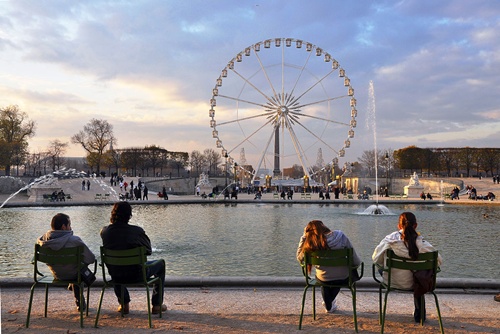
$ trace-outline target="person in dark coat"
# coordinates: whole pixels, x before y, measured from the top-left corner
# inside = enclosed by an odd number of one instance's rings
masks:
[[[150,240],[142,228],[128,223],[132,216],[132,208],[129,202],[118,202],[114,204],[111,214],[110,224],[102,228],[100,233],[104,248],[114,250],[124,250],[144,246],[148,255],[152,255],[152,248]],[[163,302],[163,294],[158,293],[165,290],[159,286],[164,286],[165,276],[165,261],[162,259],[154,261],[147,261],[148,266],[146,273],[147,277],[160,277],[160,283],[154,285],[151,301],[153,307],[151,313],[156,314],[167,310],[167,306]],[[142,280],[142,271],[140,266],[128,266],[130,267],[108,265],[108,270],[114,282],[127,281],[138,281]],[[127,288],[118,284],[114,284],[114,290],[120,304],[121,292],[122,287],[124,290],[123,311],[121,305],[118,310],[126,314],[129,313],[129,308],[130,296]]]

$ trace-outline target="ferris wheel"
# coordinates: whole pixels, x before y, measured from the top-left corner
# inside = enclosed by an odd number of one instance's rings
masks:
[[[226,162],[249,174],[252,179],[267,177],[282,177],[286,174],[284,170],[290,168],[300,168],[305,176],[312,179],[321,171],[329,170],[337,158],[345,156],[345,149],[350,147],[350,141],[354,136],[357,114],[354,90],[345,71],[330,54],[314,44],[299,39],[287,38],[274,38],[259,42],[247,47],[230,60],[222,70],[212,91],[209,114],[213,137]],[[245,154],[248,166],[242,166],[235,157],[239,157],[242,150]]]

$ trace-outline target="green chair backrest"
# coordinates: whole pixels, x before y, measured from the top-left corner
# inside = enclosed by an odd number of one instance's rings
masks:
[[[410,270],[432,270],[437,273],[438,261],[438,253],[437,251],[425,253],[420,253],[417,259],[418,260],[414,260],[407,258],[397,256],[390,248],[387,252],[387,260],[386,264],[388,269],[393,268],[397,269]]]
[[[100,248],[101,260],[103,267],[103,275],[105,275],[104,270],[104,265],[121,266],[141,266],[144,280],[146,280],[146,270],[144,264],[146,263],[147,259],[146,251],[145,247],[138,247],[130,249],[122,250],[115,250],[107,249],[101,246]]]
[[[432,271],[432,286],[435,287],[436,285],[436,276],[439,271],[438,264],[438,251],[423,253],[419,253],[417,260],[413,260],[408,258],[397,256],[390,248],[387,252],[386,271],[388,272],[387,283],[389,287],[391,286],[392,274],[392,269],[398,269],[416,271],[424,271],[422,270]]]
[[[345,249],[325,250],[321,250],[305,254],[304,260],[306,265],[339,267],[340,266],[352,267],[352,256],[353,252],[351,248],[343,248]]]
[[[34,267],[34,280],[37,281],[37,275],[42,275],[38,270],[38,263],[40,262],[44,263],[48,265],[62,265],[73,264],[77,265],[79,270],[81,268],[83,259],[83,246],[79,246],[75,247],[65,248],[58,250],[54,250],[47,247],[43,247],[39,244],[35,244]]]

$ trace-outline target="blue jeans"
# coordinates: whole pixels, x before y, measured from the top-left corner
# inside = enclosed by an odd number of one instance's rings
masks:
[[[163,304],[163,290],[165,278],[165,260],[157,260],[153,261],[148,261],[145,263],[152,266],[146,268],[146,274],[147,278],[156,277],[160,277],[160,281],[161,283],[154,285],[152,295],[151,302],[153,306],[158,306]],[[130,301],[130,296],[128,290],[125,286],[119,284],[115,284],[114,287],[115,294],[118,299],[118,301],[120,304],[121,292],[122,287],[124,291],[124,304],[128,304]],[[160,284],[162,288],[162,294],[159,293],[160,289]]]

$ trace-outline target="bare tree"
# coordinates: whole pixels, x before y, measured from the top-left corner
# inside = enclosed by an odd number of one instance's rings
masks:
[[[189,164],[191,164],[190,165],[196,173],[196,175],[199,175],[206,163],[204,155],[199,151],[195,150],[191,152]]]
[[[188,165],[189,161],[189,154],[186,152],[171,152],[171,158],[170,162],[174,168],[175,167],[177,170],[177,176],[180,176],[180,169],[183,168]]]
[[[49,147],[47,149],[47,153],[51,160],[52,169],[55,170],[60,169],[63,164],[64,164],[64,160],[63,156],[66,151],[68,144],[67,142],[61,142],[60,140],[56,139],[49,143]]]
[[[212,170],[216,175],[217,167],[221,162],[221,157],[220,153],[217,152],[213,149],[209,148],[204,150],[203,154],[205,158],[205,160],[208,165],[208,169],[211,174]]]
[[[105,148],[109,145],[116,145],[116,140],[113,133],[113,126],[105,120],[92,119],[90,122],[85,125],[83,130],[72,136],[71,141],[75,144],[80,144],[87,153],[87,162],[90,166],[95,167],[97,172],[100,172],[100,167],[103,161],[103,156],[105,152]]]
[[[13,105],[0,109],[0,160],[2,165],[5,169],[5,175],[10,175],[12,163],[18,165],[25,162],[20,161],[20,159],[24,159],[27,155],[28,144],[27,140],[34,136],[36,127],[35,122],[28,119],[28,115],[24,112],[20,111],[19,106],[14,105]]]
[[[152,146],[147,146],[144,148],[146,157],[147,165],[148,169],[150,166],[153,170],[153,176],[157,175],[156,174],[156,169],[161,167],[165,159],[163,157],[167,156],[168,152],[166,149],[160,147],[155,145],[150,145]]]

